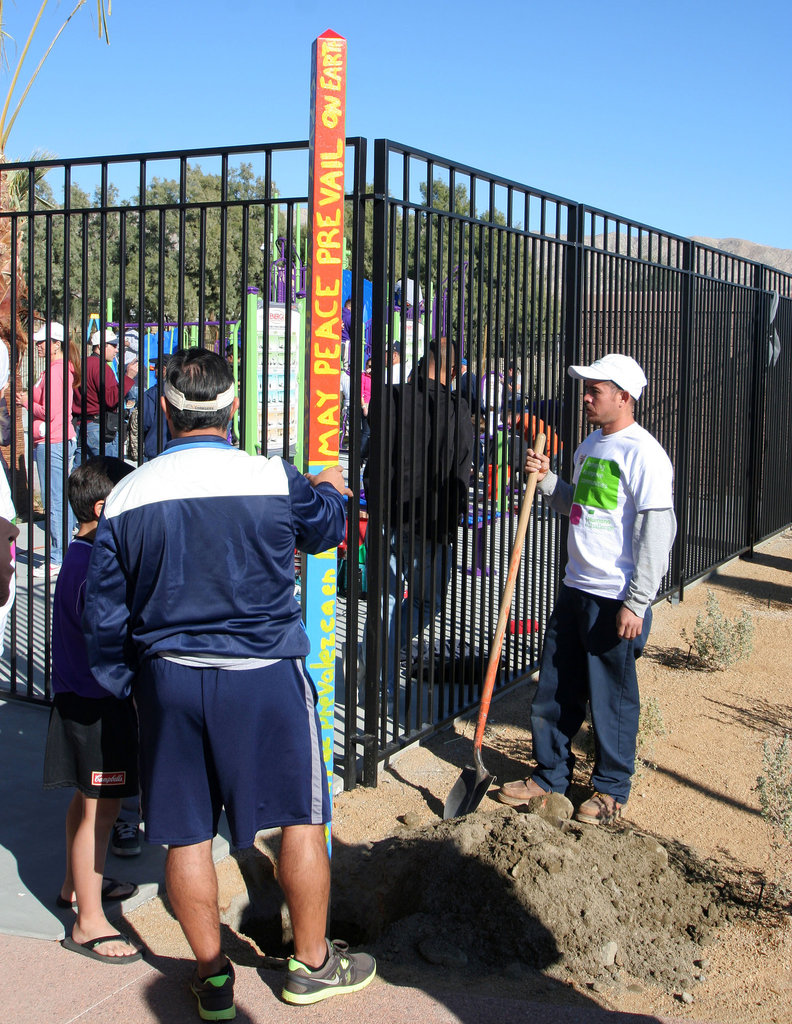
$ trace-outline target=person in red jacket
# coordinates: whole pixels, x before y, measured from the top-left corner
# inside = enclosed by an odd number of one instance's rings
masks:
[[[118,457],[119,401],[119,383],[112,365],[118,354],[118,338],[110,329],[106,329],[103,340],[100,332],[94,332],[91,338],[92,347],[99,346],[99,354],[91,354],[85,361],[85,394],[81,394],[80,388],[74,388],[73,415],[85,424],[85,444],[81,442],[76,461],[78,465],[90,458],[102,455]],[[125,396],[134,385],[137,374],[137,362],[128,365],[123,381]]]

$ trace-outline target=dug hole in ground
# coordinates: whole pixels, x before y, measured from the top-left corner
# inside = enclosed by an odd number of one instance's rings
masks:
[[[374,953],[385,982],[421,988],[436,995],[457,990],[534,1001],[597,1003],[610,1009],[733,1024],[792,1023],[792,934],[789,919],[792,860],[790,845],[762,814],[757,786],[766,741],[772,751],[792,728],[792,571],[792,533],[787,531],[761,546],[752,560],[733,560],[706,581],[687,590],[682,604],[656,604],[652,633],[638,672],[644,709],[640,766],[622,820],[606,829],[557,820],[552,807],[544,814],[518,812],[496,802],[493,789],[472,815],[442,822],[443,802],[471,756],[474,718],[406,751],[382,773],[377,790],[356,789],[337,798],[333,829],[332,933]],[[261,954],[283,955],[282,906],[272,867],[278,843],[263,838],[256,847],[218,865],[228,953],[240,965],[261,966]],[[533,686],[525,686],[493,703],[483,747],[484,764],[501,782],[525,776],[530,756],[529,717]],[[722,671],[704,670],[689,652],[697,616],[705,616],[710,591],[729,621],[747,611],[753,624],[753,653]],[[154,900],[128,915],[131,925],[155,953],[189,957],[190,952],[164,901]],[[572,800],[576,804],[588,796],[587,738],[582,732]]]

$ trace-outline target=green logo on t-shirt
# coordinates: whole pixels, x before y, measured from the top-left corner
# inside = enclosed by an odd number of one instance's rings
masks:
[[[618,487],[620,476],[619,468],[616,462],[604,459],[600,459],[589,456],[585,461],[578,479],[574,495],[574,501],[579,504],[590,508],[613,509],[617,508]]]

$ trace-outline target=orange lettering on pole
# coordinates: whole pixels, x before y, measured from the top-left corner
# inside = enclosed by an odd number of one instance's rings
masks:
[[[306,468],[313,472],[337,462],[340,420],[341,328],[341,308],[344,226],[345,117],[347,48],[346,39],[328,30],[315,41],[313,53],[309,191],[311,218],[311,238],[309,250],[310,288],[308,311],[307,379],[309,383],[305,436]],[[332,402],[326,401],[329,395],[335,396]]]
[[[347,65],[347,40],[329,30],[315,40],[312,56],[310,143],[309,160],[309,210],[308,283],[305,361],[304,469],[313,474],[338,463],[340,414],[342,260],[344,229],[345,104]],[[328,787],[332,802],[335,661],[336,549],[316,555],[304,555],[302,571],[302,599],[305,624],[312,652],[323,651],[323,656],[312,655],[306,663],[319,696],[319,711],[322,733],[322,749]],[[332,571],[327,571],[325,559],[331,560]],[[325,834],[329,845],[329,825]]]

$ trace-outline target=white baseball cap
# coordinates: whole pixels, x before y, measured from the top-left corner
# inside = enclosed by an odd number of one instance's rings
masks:
[[[600,381],[613,381],[620,388],[627,391],[637,401],[640,397],[643,389],[647,383],[646,377],[641,367],[635,360],[628,356],[616,353],[610,353],[598,359],[589,366],[569,366],[568,373],[571,377],[585,380]]]
[[[119,343],[118,338],[112,330],[107,327],[104,332],[105,345],[112,345],[118,347]],[[90,342],[91,346],[99,346],[101,343],[101,332],[97,330],[93,332],[90,338]]]
[[[35,333],[33,337],[34,342],[50,340],[62,342],[64,339],[64,330],[62,325],[58,322],[53,321],[48,324],[44,324]]]

